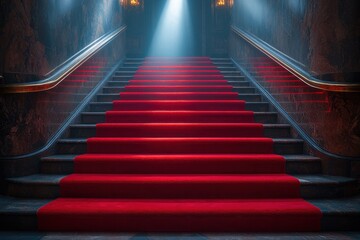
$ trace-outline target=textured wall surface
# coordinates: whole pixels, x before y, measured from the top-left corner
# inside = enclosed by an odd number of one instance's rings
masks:
[[[360,8],[360,2],[356,0],[250,0],[236,0],[233,8],[232,17],[232,23],[244,30],[254,34],[281,51],[302,64],[307,69],[316,75],[321,74],[341,72],[358,72],[360,68],[359,54],[360,20],[359,16]]]
[[[232,23],[236,26],[255,35],[292,58],[302,67],[315,75],[319,74],[336,76],[327,80],[348,81],[355,81],[360,82],[359,78],[348,78],[352,73],[360,71],[359,50],[359,1],[353,0],[256,0],[249,1],[244,0],[236,0],[232,12]],[[299,94],[278,97],[278,100],[296,121],[323,147],[331,152],[347,156],[360,156],[360,93],[345,93],[325,92],[326,98],[323,103],[303,98],[299,98]],[[259,56],[259,52],[233,34],[231,38],[230,51],[232,57],[240,62]]]
[[[116,0],[27,0],[23,1],[19,0],[0,0],[0,72],[17,72],[44,75],[97,38],[115,28],[121,26],[123,16],[120,1]]]
[[[123,15],[119,0],[23,0],[0,0],[0,71],[25,73],[39,75],[47,73],[93,41],[102,35],[119,27],[123,24]],[[125,56],[125,36],[124,33],[97,54],[88,64],[71,75],[57,87],[49,91],[45,92],[22,94],[8,94],[0,96],[0,156],[16,155],[28,153],[43,146],[86,95],[103,77],[102,67],[112,66]],[[86,72],[91,69],[90,73]]]

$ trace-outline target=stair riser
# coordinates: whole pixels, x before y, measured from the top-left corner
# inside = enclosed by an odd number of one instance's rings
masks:
[[[300,161],[294,162],[286,161],[286,173],[291,174],[321,174],[321,161],[311,161],[313,162],[305,161]],[[41,173],[46,174],[65,175],[74,173],[74,162],[69,160],[65,161],[41,161]],[[241,170],[231,166],[228,168],[223,168],[219,169],[219,167],[214,168],[214,171],[211,172],[207,171],[203,173],[206,173],[220,174],[225,173],[231,173],[235,174],[244,172],[237,172],[236,169]],[[166,169],[163,173],[173,174],[187,174],[191,168],[181,169],[177,167],[173,169]],[[148,169],[161,169],[154,166],[149,165]],[[127,174],[135,172],[124,172],[119,171],[117,172],[113,171],[112,173],[124,173]],[[195,171],[191,172],[198,175],[204,172]],[[135,173],[142,174],[149,172],[145,172],[139,171]],[[115,166],[111,167],[110,165],[109,169],[117,169]],[[150,172],[155,174],[163,172]],[[133,168],[141,169],[141,166]],[[265,171],[260,173],[267,173]],[[208,163],[206,166],[208,167]]]
[[[205,86],[210,85],[227,84],[231,84],[232,86],[243,87],[247,87],[251,84],[250,83],[245,81],[225,81],[227,80],[221,81],[205,81],[203,80],[195,82],[191,81],[186,81],[178,82],[180,81],[174,82],[162,81],[158,81],[150,82],[152,81],[146,82],[141,82],[129,80],[130,81],[111,81],[107,83],[108,88],[109,87],[123,87],[129,84],[131,84],[131,86],[142,85],[152,86],[161,85],[203,85]]]
[[[35,210],[34,212],[27,213],[29,212],[22,213],[18,213],[14,214],[13,212],[5,213],[0,215],[0,230],[5,231],[38,231],[38,220]],[[22,238],[11,237],[10,239],[29,239],[29,235],[27,234],[26,233],[26,237]]]
[[[134,75],[134,78],[146,76],[147,77],[151,77],[154,75],[158,76],[159,75],[169,75],[173,76],[184,75],[193,75],[197,76],[206,75],[215,75],[219,74],[226,75],[238,76],[242,76],[241,72],[237,71],[221,71],[217,69],[211,70],[207,70],[197,69],[195,70],[185,71],[181,72],[168,70],[165,70],[153,72],[145,70],[133,71],[126,71],[116,72],[115,74],[116,78],[117,76],[121,76]]]
[[[70,131],[70,138],[88,138],[96,136],[96,130],[95,126],[93,127],[72,127]],[[276,137],[281,138],[285,138],[290,137],[290,127],[264,127],[264,136],[274,138]],[[154,133],[154,135],[150,134],[147,130],[148,134],[143,134],[139,133],[138,137],[169,137],[173,136],[174,137],[182,135],[186,135],[188,137],[206,137],[202,134],[193,134],[189,133],[188,135],[182,131],[179,132],[169,131],[164,132],[164,134]],[[223,134],[214,134],[214,136],[225,137],[234,137],[239,136],[244,134],[240,134],[233,133],[237,130],[235,129],[229,132],[224,132],[227,130],[224,130]],[[120,134],[119,137],[125,137],[130,134]],[[205,134],[209,137],[210,133]],[[136,130],[134,129],[133,133]],[[132,136],[127,136],[130,137]]]
[[[110,81],[106,84],[107,86],[108,87],[123,87],[129,84],[129,81]]]
[[[269,104],[267,103],[246,103],[245,105],[245,109],[250,111],[261,112],[265,112],[269,110]],[[92,103],[90,106],[90,111],[95,112],[105,112],[113,109],[113,104],[111,103],[100,103],[102,104],[96,103]]]
[[[249,93],[252,94],[256,93],[256,89],[251,87],[240,87],[234,86],[233,91],[238,92],[240,94],[245,94]]]
[[[57,145],[57,154],[83,154],[87,152],[87,144],[84,142],[79,141],[77,142],[75,141],[70,143],[68,142],[59,142]],[[298,154],[302,154],[303,152],[303,143],[275,143],[274,146],[274,153],[277,154],[283,155]]]
[[[152,111],[156,110],[165,111],[175,111],[179,110],[202,111],[244,111],[244,102],[238,100],[230,101],[226,100],[223,102],[218,100],[208,101],[188,101],[184,102],[175,100],[170,102],[171,101],[133,101],[115,101],[113,104],[113,110],[118,111]]]
[[[219,75],[210,74],[206,75],[194,75],[188,74],[190,75],[130,75],[133,76],[133,79],[140,80],[224,80],[225,78],[224,76],[219,74]],[[114,76],[114,78],[120,77],[118,76]],[[120,78],[122,76],[121,74]],[[123,75],[126,76],[128,75]]]
[[[216,182],[212,181],[206,182],[197,182],[193,181],[185,182],[173,182],[169,181],[155,182],[147,182],[145,186],[143,182],[122,182],[104,183],[100,182],[94,183],[77,182],[77,181],[68,182],[65,177],[65,181],[61,183],[61,197],[76,198],[106,198],[145,199],[234,199],[241,199],[254,198],[258,199],[269,198],[295,198],[299,197],[299,190],[295,178],[293,182],[277,182],[273,184],[267,181],[263,182]],[[262,192],[256,189],[264,189]],[[250,184],[253,188],[248,188]],[[97,189],[96,193],[92,189]]]
[[[303,184],[301,188],[301,195],[304,196],[309,199],[335,198],[349,197],[352,196],[356,195],[358,192],[358,187],[354,184],[349,184],[343,185],[345,184],[332,183],[334,184],[320,184],[316,185],[308,184]]]
[[[143,99],[150,100],[182,100],[186,99],[187,100],[200,100],[198,99],[209,100],[214,99],[214,97],[201,97],[195,96],[191,97],[191,96],[186,97],[180,96],[179,97],[175,96],[171,97],[167,96],[161,97],[162,96],[155,97],[157,96],[148,96],[150,97],[144,96],[135,96],[131,99],[141,100],[145,100]],[[98,95],[97,98],[97,102],[111,102],[115,100],[126,99],[126,98],[120,96],[120,94],[106,94]],[[259,102],[262,100],[261,95],[253,94],[242,94],[237,97],[233,98],[243,100],[249,102]],[[220,100],[233,99],[232,97],[227,98],[219,96],[218,99]]]
[[[244,93],[254,93],[254,89],[245,87],[243,88],[233,88],[229,85],[225,84],[227,85],[215,86],[216,85],[210,86],[190,86],[192,85],[182,86],[151,86],[129,85],[125,87],[123,91],[130,92],[147,92],[151,93],[156,92],[161,92],[165,93],[170,92],[174,93],[175,92],[230,92],[241,91]],[[104,92],[109,91],[111,91],[111,93],[118,93],[120,90],[108,90],[105,91],[106,87],[105,89],[104,87]]]
[[[42,161],[41,164],[40,168],[40,172],[43,174],[58,175],[66,175],[74,173],[74,162],[72,161]]]
[[[86,195],[79,195],[76,189],[61,194],[60,186],[59,183],[50,185],[35,183],[22,184],[18,183],[9,183],[8,186],[7,195],[14,197],[36,199],[52,199],[65,196],[70,197],[102,198],[127,198],[149,198],[150,196],[140,194],[143,192],[136,190],[141,186],[134,185],[133,191],[124,192],[120,192],[122,187],[120,186],[117,194],[115,190],[113,195],[109,195],[105,193],[100,196]],[[151,198],[159,198],[169,199],[173,198],[188,199],[203,199],[220,198],[231,199],[235,198],[239,199],[253,197],[249,196],[244,197],[246,193],[242,192],[240,186],[233,185],[233,189],[229,189],[228,193],[225,192],[228,190],[217,190],[213,188],[211,183],[208,187],[198,185],[200,186],[195,194],[197,195],[184,194],[185,188],[189,189],[191,186],[172,185],[170,183],[165,186],[153,186],[149,185],[147,189],[155,188],[151,195]],[[351,184],[351,183],[341,186],[335,186],[331,184],[310,184],[300,184],[300,194],[302,198],[309,199],[331,199],[351,196],[357,191],[356,184]],[[161,188],[169,189],[156,195],[156,189]],[[89,188],[105,188],[107,185],[101,186],[89,186]],[[258,196],[258,198],[268,198],[268,196]],[[288,194],[285,192],[281,193],[281,190],[279,194]],[[177,187],[184,188],[183,190],[177,188]],[[248,194],[257,194],[256,192]],[[277,198],[274,194],[272,197]],[[238,189],[237,194],[235,189]],[[281,198],[282,196],[277,196]]]
[[[126,60],[124,63],[124,65],[138,65],[137,67],[142,65],[143,66],[160,66],[165,64],[166,65],[181,65],[202,66],[211,66],[213,65],[218,67],[223,65],[228,66],[233,66],[233,65],[232,61],[226,60],[222,60],[202,61],[171,61],[163,62],[165,61],[146,62],[143,60],[136,60],[132,61]]]
[[[303,161],[299,160],[301,161],[287,161],[286,164],[286,172],[290,174],[298,175],[307,174],[309,175],[314,174],[321,174],[322,172],[322,167],[321,162],[320,160],[316,161]]]
[[[0,215],[0,229],[7,231],[38,231],[37,208],[34,208],[34,210],[21,214],[5,213]],[[321,231],[326,231],[330,232],[337,231],[358,231],[358,222],[360,222],[360,216],[356,214],[335,214],[331,213],[323,212],[321,223]],[[308,235],[312,236],[309,238],[328,238],[326,237],[337,239],[340,237],[345,238],[349,238],[349,235],[333,234],[320,233],[319,235],[308,234],[304,237],[309,239]],[[286,239],[299,238],[300,235],[298,233],[293,235],[279,234],[281,235],[271,234],[277,239]],[[73,239],[79,236],[78,234],[67,238],[67,235],[61,235],[61,239]],[[95,239],[103,236],[98,234],[88,235],[85,236],[94,236]],[[104,235],[104,238],[110,237],[110,238],[114,235]],[[229,238],[233,238],[234,234],[230,234]],[[248,238],[248,234],[244,234],[244,238]],[[24,239],[26,239],[30,236],[26,234]],[[43,237],[43,234],[40,234],[40,237]],[[223,234],[219,236],[228,236]],[[55,236],[57,237],[60,235],[56,234]],[[219,237],[218,233],[215,237]],[[260,235],[261,238],[265,235]],[[237,234],[236,236],[242,236]],[[268,234],[265,236],[268,237]]]
[[[170,66],[160,67],[160,68],[157,66],[139,66],[139,68],[134,68],[128,67],[124,68],[120,68],[119,71],[123,70],[128,71],[144,70],[161,70],[172,71],[189,69],[192,70],[210,70],[229,71],[237,71],[239,70],[235,67],[227,66],[223,67],[215,66],[189,66],[185,65],[183,66],[174,67]]]
[[[113,81],[128,81],[134,79],[134,76],[130,74],[126,74],[128,75],[114,76],[112,77]],[[225,76],[221,79],[225,79],[231,81],[244,81],[245,79],[245,77],[240,75],[223,75]],[[204,80],[208,79],[209,80],[207,77],[205,77],[198,80]],[[183,78],[182,78],[178,80],[187,80]],[[194,77],[190,78],[188,80],[194,79]],[[146,79],[141,79],[144,80]]]
[[[92,124],[101,123],[105,122],[105,114],[100,114],[102,115],[96,114],[83,114],[81,118],[81,122],[85,124]],[[272,124],[277,122],[277,114],[273,113],[257,114],[255,113],[254,117],[255,121],[255,122],[262,123],[266,124],[264,123]],[[139,118],[136,117],[130,122],[136,122],[134,121]]]
[[[26,198],[50,199],[54,199],[60,196],[60,189],[59,184],[45,184],[37,183],[39,184],[34,183],[30,183],[24,184],[11,182],[7,184],[7,192],[6,194],[13,197]]]
[[[117,94],[125,90],[125,84],[124,86],[114,87],[104,87],[103,89],[103,93],[108,94]]]

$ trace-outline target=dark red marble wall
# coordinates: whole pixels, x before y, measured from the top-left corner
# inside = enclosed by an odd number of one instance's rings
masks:
[[[314,75],[325,75],[328,81],[343,81],[360,82],[360,79],[356,78],[360,69],[359,52],[359,43],[360,25],[359,10],[360,2],[355,0],[253,0],[236,0],[232,12],[232,24],[259,37],[291,58],[300,66]],[[360,93],[345,93],[327,92],[327,99],[328,108],[326,112],[318,109],[316,104],[305,104],[300,101],[293,101],[291,109],[302,109],[301,113],[293,116],[304,129],[324,148],[333,153],[348,156],[360,156]],[[231,35],[230,53],[233,58],[240,62],[258,54],[248,45],[234,35]]]
[[[12,72],[24,74],[44,75],[53,69],[100,36],[117,28],[123,24],[123,13],[119,0],[0,0],[0,74]],[[4,156],[26,154],[42,147],[57,130],[74,109],[83,100],[79,96],[84,96],[103,78],[87,76],[83,79],[73,78],[82,81],[72,82],[72,76],[70,76],[56,88],[46,92],[19,94],[8,94],[0,95],[0,156]],[[111,67],[125,56],[126,51],[125,47],[126,41],[125,34],[121,34],[112,43],[95,55],[89,64],[100,71],[94,75],[101,75],[102,67]]]
[[[39,75],[44,75],[50,71],[97,38],[105,33],[118,27],[122,24],[123,20],[122,8],[119,0],[88,0],[84,1],[60,0],[0,0],[0,73],[6,72],[29,73]]]

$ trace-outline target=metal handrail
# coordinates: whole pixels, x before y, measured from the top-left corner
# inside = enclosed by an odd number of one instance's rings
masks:
[[[320,80],[312,76],[308,73],[290,61],[289,61],[287,56],[255,36],[248,33],[234,26],[231,26],[232,31],[239,36],[273,60],[277,63],[283,67],[303,82],[311,87],[319,89],[326,91],[339,92],[360,92],[360,83],[333,82]]]
[[[72,57],[66,62],[60,66],[58,70],[52,71],[52,75],[41,80],[25,83],[0,84],[0,93],[25,93],[45,91],[49,90],[55,87],[59,84],[68,76],[95,54],[120,34],[126,29],[126,24],[117,29],[99,38],[80,51]],[[0,78],[4,78],[1,75]]]

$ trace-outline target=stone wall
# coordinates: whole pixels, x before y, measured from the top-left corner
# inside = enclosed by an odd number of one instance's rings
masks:
[[[0,0],[0,73],[13,73],[43,75],[52,70],[99,37],[123,25],[123,15],[119,0]],[[46,92],[19,94],[8,94],[0,95],[0,156],[4,156],[26,154],[42,147],[59,128],[64,121],[88,93],[103,77],[84,78],[82,83],[71,82],[71,75],[66,80],[55,88]],[[126,51],[125,47],[126,41],[124,33],[95,56],[93,60],[94,64],[103,66],[108,65],[112,67],[120,59],[125,57]],[[33,81],[33,77],[25,80]],[[14,79],[4,79],[9,82]],[[17,82],[25,79],[16,79]]]
[[[299,66],[316,76],[320,75],[330,81],[339,81],[360,82],[358,73],[360,68],[359,53],[359,33],[360,19],[358,14],[360,2],[355,0],[253,0],[235,0],[232,12],[232,24],[241,29],[255,35],[293,59]],[[333,153],[348,156],[360,156],[360,93],[346,93],[326,92],[326,103],[328,107],[326,111],[317,108],[318,104],[305,104],[301,101],[294,101],[292,109],[302,109],[301,116],[294,114],[293,118],[324,148]],[[254,49],[235,36],[231,35],[230,53],[232,57],[240,62],[242,59],[258,55]],[[309,124],[313,125],[308,129]]]
[[[123,21],[122,9],[118,0],[36,0],[0,0],[0,73],[9,72],[23,73],[39,75],[43,75],[49,72],[90,43],[102,35],[120,26]]]

